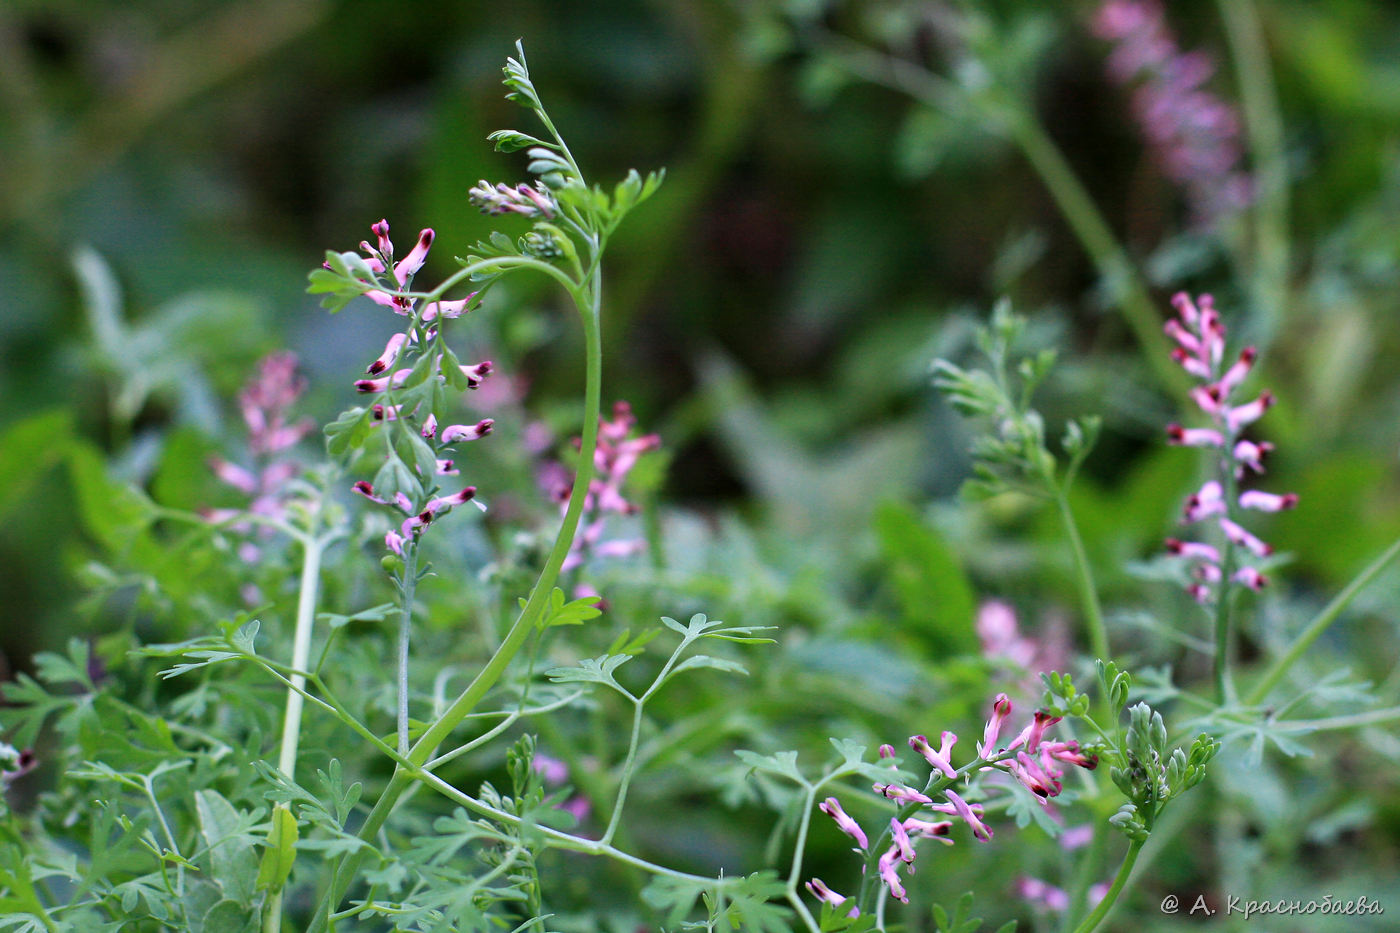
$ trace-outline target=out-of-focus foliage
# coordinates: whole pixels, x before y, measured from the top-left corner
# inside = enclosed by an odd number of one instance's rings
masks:
[[[1053,513],[1012,492],[971,507],[955,495],[971,470],[968,428],[931,388],[933,358],[971,365],[974,325],[1001,296],[1032,317],[1026,341],[1063,361],[1035,398],[1053,440],[1073,417],[1101,416],[1104,428],[1068,496],[1094,566],[1118,655],[1155,666],[1135,683],[1155,707],[1209,676],[1182,598],[1157,559],[1182,497],[1199,485],[1198,460],[1160,435],[1183,406],[1155,377],[1090,259],[1024,154],[973,111],[941,111],[839,67],[831,40],[900,55],[973,90],[1002,88],[1038,117],[1145,278],[1165,318],[1171,291],[1212,291],[1238,331],[1268,342],[1260,365],[1281,402],[1270,415],[1274,479],[1303,503],[1269,524],[1269,540],[1290,559],[1243,629],[1245,664],[1274,653],[1400,531],[1400,322],[1393,310],[1400,283],[1400,13],[1380,3],[1255,2],[1280,109],[1287,204],[1283,274],[1259,268],[1257,228],[1199,229],[1138,136],[1127,92],[1104,76],[1108,44],[1091,33],[1092,5],[684,2],[446,4],[415,0],[21,0],[0,7],[0,478],[0,675],[34,674],[36,650],[60,652],[24,697],[66,718],[81,757],[119,758],[147,777],[213,722],[227,730],[200,753],[203,772],[159,772],[179,833],[247,844],[248,826],[272,808],[240,761],[264,758],[277,733],[277,685],[238,665],[213,665],[180,689],[154,676],[167,663],[127,654],[140,643],[204,637],[248,609],[244,586],[257,586],[265,638],[287,639],[296,598],[295,555],[271,544],[256,567],[237,564],[236,541],[161,514],[234,504],[206,461],[239,453],[240,427],[231,399],[265,351],[294,348],[311,380],[306,412],[325,424],[344,406],[351,380],[393,328],[364,300],[331,319],[303,292],[306,268],[383,216],[404,230],[434,225],[441,272],[492,228],[465,200],[477,179],[524,180],[521,158],[490,153],[486,133],[517,118],[499,90],[499,62],[521,35],[571,148],[599,179],[665,164],[668,184],[617,235],[604,304],[605,400],[626,398],[664,446],[632,476],[647,553],[591,571],[608,609],[558,643],[561,667],[604,654],[638,656],[653,674],[662,655],[646,646],[659,617],[705,612],[739,626],[778,626],[777,645],[745,651],[742,707],[733,675],[701,670],[655,705],[643,740],[649,778],[633,789],[628,844],[697,871],[765,869],[793,824],[788,790],[745,774],[732,749],[818,749],[830,734],[897,743],[912,732],[978,728],[997,669],[979,654],[974,609],[987,596],[1011,600],[1042,641],[1083,631],[1061,527]],[[1200,808],[1163,817],[1171,833],[1128,909],[1155,929],[1188,928],[1155,912],[1161,896],[1385,895],[1400,863],[1400,746],[1392,723],[1312,736],[1267,729],[1228,735]],[[510,282],[476,314],[468,356],[496,361],[495,382],[470,399],[497,427],[469,477],[493,510],[436,550],[421,653],[449,665],[417,686],[424,696],[452,696],[531,579],[556,515],[534,474],[578,433],[579,335],[552,292]],[[1286,717],[1393,706],[1400,698],[1397,575],[1389,570],[1306,657],[1299,684],[1341,668]],[[347,657],[343,683],[365,717],[388,716],[391,687],[377,681],[391,634],[359,610],[389,600],[373,555],[343,545],[328,557],[326,605]],[[1039,838],[985,853],[965,843],[938,854],[938,888],[914,893],[913,918],[974,888],[990,929],[1016,916],[1048,931],[1054,923],[1005,896],[1020,874],[1053,875],[1063,853]],[[542,747],[572,759],[583,798],[606,800],[613,762],[596,733],[621,707],[603,695],[558,722],[531,721]],[[1170,5],[1181,42],[1218,60],[1212,90],[1239,101],[1244,66],[1232,58],[1228,2]],[[621,930],[658,916],[621,868],[570,863],[559,904],[602,886],[622,891],[611,914],[559,917],[559,928]],[[388,773],[366,756],[317,784],[318,826],[343,824],[354,780],[377,793]],[[479,829],[447,809],[422,811],[419,838],[467,847]],[[813,831],[811,871],[837,877],[846,867],[845,841],[825,823]],[[503,745],[462,762],[454,778],[507,784]],[[192,886],[191,904],[235,929],[238,892]],[[307,729],[306,755],[340,755],[348,735],[324,719]],[[58,825],[91,802],[72,782],[36,816]],[[41,768],[10,796],[20,808],[58,776]],[[1310,929],[1367,930],[1357,918],[1321,918]],[[448,850],[421,843],[412,857],[426,864]],[[142,853],[114,847],[118,869]],[[95,831],[117,835],[116,810]]]

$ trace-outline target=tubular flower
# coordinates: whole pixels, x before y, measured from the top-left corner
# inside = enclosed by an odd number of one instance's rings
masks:
[[[1209,294],[1194,299],[1182,292],[1172,299],[1178,317],[1167,322],[1163,329],[1178,343],[1172,355],[1199,382],[1190,395],[1212,423],[1210,427],[1186,428],[1174,423],[1167,427],[1168,440],[1176,445],[1203,447],[1217,451],[1217,474],[1187,499],[1183,511],[1184,525],[1213,520],[1220,544],[1167,538],[1167,552],[1188,562],[1191,580],[1186,591],[1202,605],[1215,605],[1221,597],[1221,586],[1237,583],[1258,591],[1268,580],[1256,567],[1235,563],[1240,556],[1266,558],[1274,549],[1241,524],[1238,510],[1276,512],[1296,507],[1300,498],[1294,493],[1276,494],[1258,490],[1235,491],[1237,484],[1250,474],[1263,474],[1263,458],[1274,448],[1269,443],[1241,438],[1241,432],[1260,418],[1276,401],[1267,389],[1251,401],[1236,405],[1231,397],[1245,382],[1258,356],[1253,347],[1247,347],[1226,367],[1225,362],[1225,328]]]
[[[1023,783],[1043,802],[1061,793],[1064,764],[1093,769],[1098,759],[1081,751],[1075,742],[1045,738],[1045,733],[1061,719],[1040,710],[1006,748],[996,747],[1003,723],[1012,712],[1012,701],[1003,693],[992,701],[992,711],[974,760],[959,770],[951,762],[957,736],[948,730],[940,734],[940,748],[934,749],[923,735],[912,736],[907,742],[932,768],[922,792],[899,783],[874,783],[874,791],[895,802],[901,812],[912,806],[916,811],[896,813],[878,839],[872,841],[844,812],[835,797],[828,798],[818,806],[859,843],[859,851],[867,852],[867,866],[873,865],[891,897],[908,902],[904,878],[914,873],[919,840],[933,838],[948,845],[955,820],[966,824],[978,841],[991,841],[994,831],[984,820],[984,806],[968,801],[952,787],[953,783],[977,771],[1004,771]],[[823,893],[829,890],[819,883],[807,885],[817,898],[837,904]],[[895,758],[893,746],[881,745],[878,758],[883,761]]]
[[[817,806],[824,813],[831,817],[842,831],[853,838],[861,850],[868,849],[868,840],[866,834],[857,822],[845,813],[836,797],[829,797]]]
[[[809,892],[818,900],[839,907],[849,899],[833,891],[820,878],[814,878],[804,884]],[[860,916],[858,907],[853,906],[846,916],[855,917]]]

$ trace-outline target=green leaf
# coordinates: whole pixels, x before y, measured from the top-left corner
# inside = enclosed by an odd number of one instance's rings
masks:
[[[296,847],[299,831],[296,819],[286,806],[276,806],[272,814],[272,824],[256,879],[256,890],[274,893],[281,890],[289,876],[296,857]]]
[[[919,517],[912,506],[890,501],[879,506],[874,517],[874,528],[886,567],[886,575],[898,601],[906,627],[917,627],[925,631],[935,648],[960,651],[974,651],[977,645],[974,625],[976,614],[976,596],[956,553],[938,533]]]
[[[248,901],[238,901],[230,899],[217,901],[203,916],[203,933],[249,933],[253,930],[256,919],[253,911],[246,905]]]
[[[347,616],[333,613],[317,613],[317,620],[335,630],[354,622],[378,623],[383,621],[399,609],[394,603],[385,603]]]
[[[807,782],[797,767],[798,751],[782,751],[769,755],[762,755],[751,750],[735,750],[735,755],[753,771],[768,773],[788,778],[801,785],[805,786]]]
[[[744,666],[736,662],[725,659],[702,655],[694,655],[686,659],[674,667],[670,673],[672,677],[683,671],[702,668],[708,668],[748,676],[748,671]]]
[[[72,413],[65,409],[56,409],[31,416],[7,426],[0,434],[0,516],[7,514],[15,505],[28,499],[35,483],[49,467],[58,463],[66,456],[73,430]]]
[[[209,789],[200,789],[195,795],[201,834],[208,849],[212,867],[212,877],[227,896],[240,904],[249,903],[253,897],[259,869],[252,847],[253,837],[247,831],[249,823],[219,792]]]
[[[556,149],[556,145],[539,139],[533,136],[512,129],[504,129],[491,132],[486,139],[494,144],[495,151],[502,152],[514,152],[534,146],[539,146]]]
[[[585,682],[595,682],[605,684],[627,695],[627,691],[613,678],[613,672],[621,665],[632,659],[633,655],[606,655],[591,659],[584,659],[578,667],[564,667],[551,669],[545,673],[553,683]]]
[[[597,603],[601,601],[601,597],[589,596],[566,602],[564,592],[556,587],[551,592],[548,603],[540,619],[539,626],[541,630],[556,626],[581,624],[585,621],[601,615],[601,611],[597,607]],[[519,600],[522,610],[526,604],[525,599]],[[624,654],[634,654],[637,652],[620,652]],[[610,649],[610,654],[619,653]]]

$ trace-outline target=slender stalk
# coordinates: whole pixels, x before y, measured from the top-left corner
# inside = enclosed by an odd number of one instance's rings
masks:
[[[397,733],[399,755],[406,755],[409,750],[409,653],[411,637],[413,607],[416,590],[418,545],[410,541],[405,549],[403,574],[401,580],[401,611],[397,636]]]
[[[1111,292],[1121,303],[1121,311],[1161,384],[1184,394],[1189,386],[1184,373],[1170,363],[1158,313],[1142,280],[1095,203],[1060,150],[1031,113],[1017,110],[1011,113],[1005,121],[1007,131],[1040,177]]]
[[[294,777],[303,710],[306,679],[305,671],[308,664],[318,593],[320,569],[325,541],[312,535],[302,535],[298,537],[302,545],[303,556],[295,624],[291,668],[278,763],[279,770],[290,778]],[[279,890],[269,898],[264,915],[263,928],[266,933],[279,933],[281,928],[283,893]]]
[[[601,839],[602,843],[611,843],[618,829],[628,793],[634,768],[642,722],[644,705],[642,701],[633,699],[634,713],[628,749],[624,760],[616,798],[608,825]]]
[[[1249,694],[1246,700],[1247,705],[1259,705],[1297,661],[1340,615],[1365,587],[1375,579],[1400,553],[1400,539],[1397,539],[1328,603],[1297,637],[1287,651],[1277,660]]]
[[[1256,320],[1261,324],[1261,343],[1268,343],[1286,318],[1287,281],[1289,261],[1288,223],[1289,197],[1283,125],[1259,12],[1253,0],[1219,0],[1218,4],[1238,77],[1255,185],[1253,218],[1255,259],[1251,280],[1254,295]]]
[[[1073,933],[1091,933],[1109,914],[1128,881],[1137,858],[1146,840],[1133,840],[1130,844],[1121,866],[1104,898],[1076,929]]]
[[[1111,658],[1101,606],[1093,578],[1091,566],[1064,489],[1056,486],[1055,497],[1062,521],[1070,542],[1075,565],[1076,583],[1079,590],[1092,650],[1095,656],[1106,661]]]

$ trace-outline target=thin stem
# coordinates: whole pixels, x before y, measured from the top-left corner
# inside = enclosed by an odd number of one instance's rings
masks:
[[[1324,607],[1309,625],[1300,633],[1286,652],[1276,661],[1247,697],[1246,705],[1259,705],[1291,668],[1370,582],[1374,580],[1400,553],[1400,539],[1398,539],[1372,562]]]
[[[1016,110],[1006,119],[1006,129],[1038,174],[1112,294],[1120,303],[1120,310],[1162,386],[1184,395],[1189,386],[1184,373],[1170,362],[1161,328],[1159,315],[1143,281],[1088,192],[1057,146],[1031,112]]]
[[[1095,656],[1106,661],[1111,659],[1102,611],[1092,572],[1092,568],[1064,489],[1055,485],[1055,497],[1063,524],[1070,542],[1075,566],[1076,583],[1079,590],[1092,650]]]
[[[1128,881],[1137,858],[1146,840],[1132,840],[1117,874],[1108,892],[1086,919],[1075,929],[1074,933],[1090,933],[1107,917]]]
[[[324,544],[323,540],[312,535],[302,537],[303,558],[297,609],[289,683],[278,763],[278,769],[290,779],[294,777],[304,703],[306,676],[303,672],[308,665],[318,592],[320,568]],[[279,889],[269,899],[264,918],[264,933],[277,933],[281,930],[283,893]]]
[[[611,842],[618,828],[632,779],[642,723],[644,702],[633,699],[634,711],[628,750],[622,766],[621,775],[612,814],[601,840],[605,845]]]
[[[305,671],[308,665],[318,593],[320,568],[323,555],[323,541],[314,537],[303,538],[303,558],[292,654],[290,666],[293,672],[288,676],[291,682],[285,710],[283,732],[278,764],[279,770],[289,778],[294,776],[304,701],[301,692],[306,682]]]
[[[1238,76],[1254,179],[1255,202],[1253,211],[1254,245],[1257,255],[1252,274],[1256,320],[1262,324],[1262,343],[1268,343],[1286,317],[1287,280],[1289,260],[1288,224],[1289,198],[1283,124],[1259,12],[1253,0],[1219,0],[1218,4]]]
[[[413,605],[416,591],[418,545],[410,541],[405,549],[403,574],[401,580],[401,611],[397,636],[397,725],[398,751],[401,756],[406,756],[409,750],[409,653],[411,637]]]

